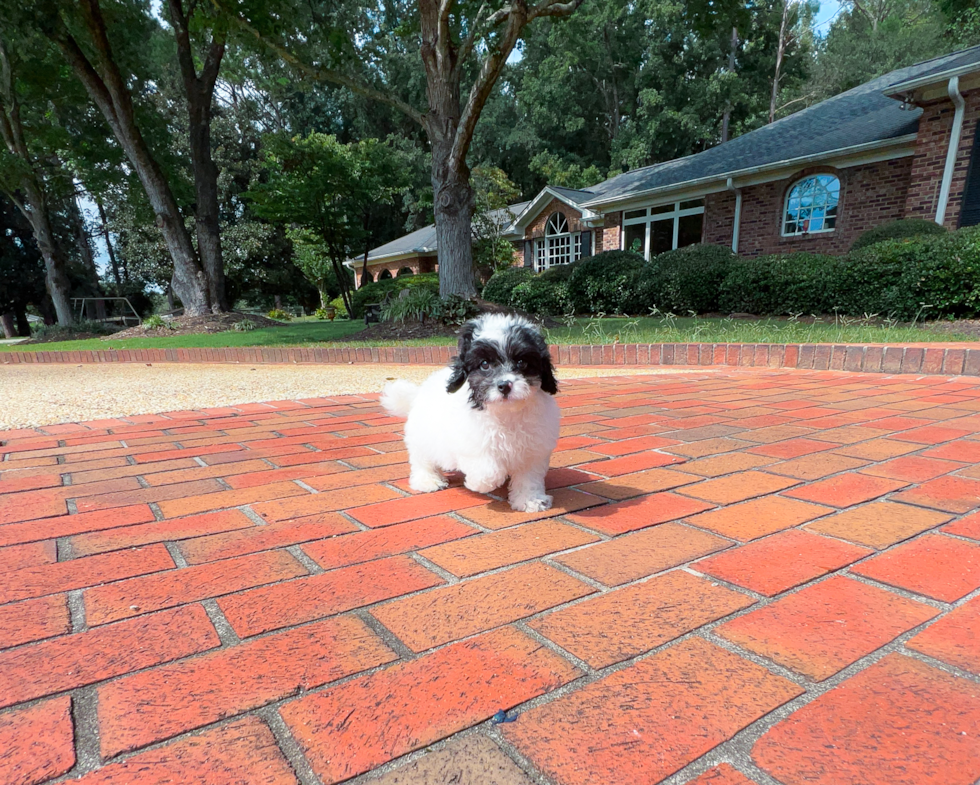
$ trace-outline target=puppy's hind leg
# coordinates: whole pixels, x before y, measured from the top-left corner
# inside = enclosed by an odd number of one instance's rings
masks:
[[[411,462],[410,469],[409,485],[412,490],[422,493],[427,493],[437,491],[447,487],[448,483],[441,471],[433,464]]]
[[[545,479],[548,469],[549,455],[545,459],[514,473],[511,478],[509,494],[509,501],[511,508],[517,511],[532,512],[538,512],[550,509],[554,499],[546,493],[545,484]]]

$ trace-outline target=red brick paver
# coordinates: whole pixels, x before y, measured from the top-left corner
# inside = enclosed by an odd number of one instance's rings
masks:
[[[980,379],[917,376],[901,375],[716,367],[657,375],[565,382],[557,399],[567,417],[547,481],[556,505],[543,513],[512,512],[501,488],[492,497],[469,492],[453,474],[446,491],[411,494],[400,422],[382,413],[375,395],[255,404],[0,432],[0,781],[14,783],[273,785],[350,780],[403,756],[378,783],[582,783],[754,784],[974,785],[980,777],[980,469]]]

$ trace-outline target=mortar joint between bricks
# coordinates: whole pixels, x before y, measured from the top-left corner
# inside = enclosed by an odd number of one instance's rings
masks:
[[[276,708],[266,706],[255,711],[256,715],[264,721],[271,731],[280,750],[292,769],[301,785],[322,785],[322,781],[317,777],[301,748]]]
[[[577,668],[584,674],[595,677],[597,674],[597,670],[586,662],[569,651],[535,630],[526,623],[526,620],[520,620],[513,625],[525,634],[546,648],[572,663]]]
[[[153,514],[155,521],[161,521],[165,520],[165,517],[157,502],[149,502],[148,506]]]
[[[460,583],[460,578],[433,562],[416,551],[411,551],[409,554],[415,561],[444,580],[447,586]],[[488,573],[481,573],[483,575]]]
[[[312,494],[318,494],[321,492],[299,479],[294,479],[292,482],[301,488],[302,488]]]
[[[71,630],[73,634],[85,631],[87,628],[87,624],[83,592],[80,588],[67,592],[67,604],[70,618]]]
[[[218,635],[220,641],[223,647],[233,646],[241,642],[241,640],[213,597],[202,601],[201,604],[204,608]]]
[[[100,743],[97,710],[97,689],[94,685],[74,690],[71,694],[71,711],[73,720],[74,746],[76,758],[75,765],[68,774],[72,779],[101,767]]]
[[[304,552],[299,544],[294,544],[285,548],[286,552],[292,555],[307,571],[311,575],[323,574],[325,571],[319,564]]]
[[[362,608],[351,612],[367,626],[403,661],[410,661],[418,658],[422,655],[415,652],[367,610]]]

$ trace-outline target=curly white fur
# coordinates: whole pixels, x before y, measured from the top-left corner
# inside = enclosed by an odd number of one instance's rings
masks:
[[[463,472],[467,489],[486,494],[510,480],[509,499],[512,509],[530,512],[550,509],[553,498],[545,492],[545,478],[559,435],[560,410],[553,396],[542,389],[540,377],[522,375],[510,359],[502,361],[489,386],[485,381],[475,395],[469,378],[459,386],[450,383],[459,366],[437,370],[420,387],[401,379],[391,383],[385,389],[380,403],[391,415],[407,417],[404,434],[410,462],[410,487],[417,492],[433,492],[447,486],[443,471]],[[496,316],[479,319],[469,330],[475,345],[481,342],[497,347],[504,356],[508,326],[529,326],[522,320]],[[509,391],[502,395],[495,386],[500,381]],[[550,361],[542,341],[545,361],[550,375]]]
[[[434,373],[419,387],[401,379],[388,385],[380,402],[391,415],[407,417],[405,436],[411,467],[409,486],[419,492],[435,491],[448,486],[442,471],[461,471],[465,476],[464,486],[476,492],[487,493],[500,486],[510,477],[509,503],[513,509],[530,512],[548,510],[553,499],[545,491],[545,475],[559,435],[559,408],[554,398],[536,387],[526,399],[492,406],[480,410],[470,407],[468,383],[455,393],[445,391],[452,369],[444,368]]]

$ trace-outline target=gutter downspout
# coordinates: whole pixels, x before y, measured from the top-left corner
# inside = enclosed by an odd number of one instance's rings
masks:
[[[742,203],[742,190],[734,186],[733,177],[728,177],[726,184],[727,190],[733,192],[736,198],[734,216],[732,236],[732,251],[737,254],[739,245],[740,223],[740,218]]]
[[[946,214],[954,169],[960,141],[965,110],[965,101],[959,90],[959,77],[955,76],[949,79],[947,92],[954,105],[955,109],[940,192],[936,210],[935,222],[943,227]]]

